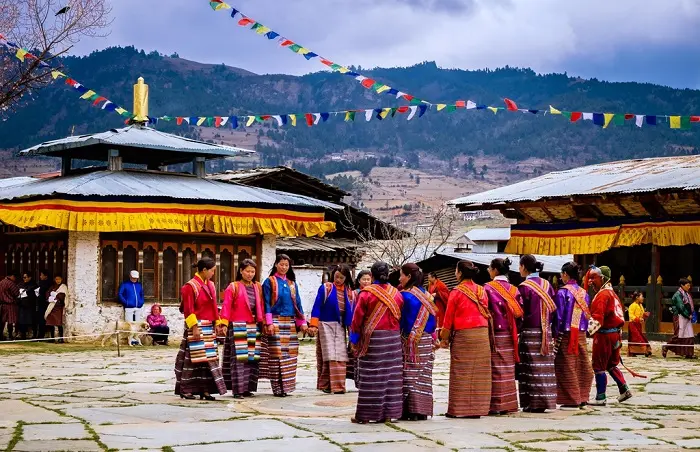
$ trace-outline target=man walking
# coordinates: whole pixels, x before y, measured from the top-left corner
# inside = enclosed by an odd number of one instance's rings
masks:
[[[142,285],[139,281],[139,272],[133,269],[130,273],[130,279],[122,283],[119,289],[118,297],[125,310],[125,320],[128,322],[141,322],[143,317],[142,314],[142,308],[144,304],[144,294]]]

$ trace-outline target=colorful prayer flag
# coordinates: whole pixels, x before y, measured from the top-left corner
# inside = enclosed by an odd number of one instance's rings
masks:
[[[604,118],[604,121],[603,128],[607,128],[615,115],[611,113],[605,113],[603,114]]]
[[[550,111],[550,114],[561,114],[561,111],[557,110],[557,109],[550,105],[549,107]]]
[[[505,98],[504,101],[508,111],[517,111],[518,109],[517,104],[513,101],[511,99]]]

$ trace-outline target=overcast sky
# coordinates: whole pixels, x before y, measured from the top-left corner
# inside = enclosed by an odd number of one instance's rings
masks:
[[[273,0],[230,0],[229,4],[286,37],[339,64],[372,67],[406,66],[425,61],[435,61],[440,67],[468,69],[505,66],[530,67],[539,72],[567,72],[571,75],[615,81],[650,82],[677,87],[700,88],[700,0]],[[84,40],[75,49],[75,53],[83,54],[112,45],[130,45],[167,54],[176,52],[183,58],[209,63],[223,63],[259,73],[303,74],[324,68],[317,60],[308,61],[271,41],[237,25],[227,12],[213,12],[206,0],[169,0],[163,1],[120,0],[112,2],[114,20],[109,37]]]

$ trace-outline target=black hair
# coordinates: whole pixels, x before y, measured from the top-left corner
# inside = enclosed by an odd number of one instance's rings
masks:
[[[200,272],[206,269],[209,270],[215,267],[216,265],[215,261],[212,259],[208,257],[204,257],[198,261],[196,265],[197,271]]]
[[[510,270],[510,266],[512,263],[509,258],[494,258],[491,262],[489,267],[497,271],[499,275],[503,276],[507,276]]]
[[[330,275],[329,281],[333,283],[334,277],[336,272],[340,272],[345,278],[345,282],[344,283],[350,290],[354,289],[354,283],[352,277],[351,271],[349,266],[345,264],[339,264],[339,265],[332,267],[329,273]]]
[[[569,276],[569,278],[573,279],[578,280],[579,276],[580,269],[579,265],[574,262],[568,262],[563,265],[561,269],[561,273],[563,273]]]
[[[691,281],[686,278],[680,278],[680,279],[678,283],[679,286],[682,286],[687,284],[691,284]]]
[[[293,262],[289,256],[285,254],[277,254],[274,264],[270,272],[269,276],[274,276],[277,272],[277,267],[276,269],[277,264],[283,260],[289,261],[289,269],[286,274],[288,280],[296,282],[296,279],[294,271],[292,267]]]
[[[460,282],[466,280],[466,279],[473,280],[479,272],[479,269],[471,261],[465,260],[460,260],[457,265],[457,269],[461,274]]]
[[[370,271],[372,276],[373,280],[377,281],[382,284],[385,284],[389,282],[389,276],[390,270],[388,264],[380,261],[373,264]]]
[[[59,278],[64,279],[62,274],[61,273],[57,273],[53,275],[53,279],[58,278],[56,277],[61,277]]]
[[[643,293],[642,291],[637,291],[639,290],[635,291],[631,294],[631,299],[633,302],[637,300]]]
[[[255,262],[251,259],[247,258],[240,262],[238,271],[235,278],[235,281],[240,281],[242,280],[242,276],[241,272],[248,267],[252,267],[253,268],[257,271],[257,266]]]
[[[402,289],[409,289],[415,286],[421,286],[423,283],[423,274],[420,268],[416,264],[412,263],[405,263],[401,268],[401,273],[410,277],[409,282]]]
[[[48,278],[50,276],[48,270],[44,269],[40,269],[39,273],[40,275],[42,274],[46,276]]]
[[[355,281],[355,287],[359,289],[361,285],[360,282],[361,278],[366,275],[370,275],[370,277],[372,276],[370,271],[368,270],[361,270],[357,275]]]
[[[436,279],[439,279],[438,276],[435,271],[432,271],[427,274],[430,276],[431,276]]]
[[[543,271],[544,265],[540,262],[538,262],[534,256],[530,254],[525,254],[520,259],[520,264],[530,273],[534,273]]]

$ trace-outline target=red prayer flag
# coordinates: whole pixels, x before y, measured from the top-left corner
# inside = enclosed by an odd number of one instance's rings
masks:
[[[239,20],[238,24],[241,26],[246,26],[254,22],[255,21],[247,17],[243,17],[243,18]]]
[[[218,128],[222,125],[221,124],[222,118],[220,116],[216,116],[215,119],[215,127]]]
[[[328,66],[332,66],[333,64],[334,63],[330,61],[323,58],[320,59],[321,63]]]
[[[308,113],[305,115],[306,122],[308,126],[312,126],[313,124],[314,119],[312,114]]]
[[[407,106],[401,106],[396,110],[400,113],[406,113],[409,109],[409,107]]]
[[[103,101],[108,100],[104,97],[100,96],[93,102],[93,106],[96,106]]]
[[[406,100],[410,101],[414,99],[414,96],[413,96],[409,94],[404,94],[403,98]]]
[[[462,100],[458,100],[457,102],[456,100],[455,106],[458,108],[466,108],[466,102]]]
[[[271,115],[263,115],[262,114],[261,119],[266,120],[270,119],[271,117]]]
[[[626,120],[634,119],[635,117],[635,115],[633,114],[625,114],[624,117],[625,121]]]
[[[76,81],[71,78],[66,78],[65,84],[66,83],[68,85],[73,86],[75,85]]]
[[[372,87],[375,83],[375,80],[371,79],[367,78],[369,79],[366,79],[361,82],[362,86],[363,86],[368,89]]]
[[[284,47],[289,46],[293,44],[294,44],[293,41],[286,39],[280,44],[280,45]]]
[[[690,122],[700,122],[700,116],[690,116]]]
[[[516,111],[519,109],[518,108],[515,102],[507,98],[505,98],[504,101],[508,111]]]
[[[570,121],[573,122],[575,122],[581,119],[582,117],[582,112],[572,112],[571,115]]]
[[[179,127],[181,125],[183,121],[183,117],[176,117],[176,123]]]

